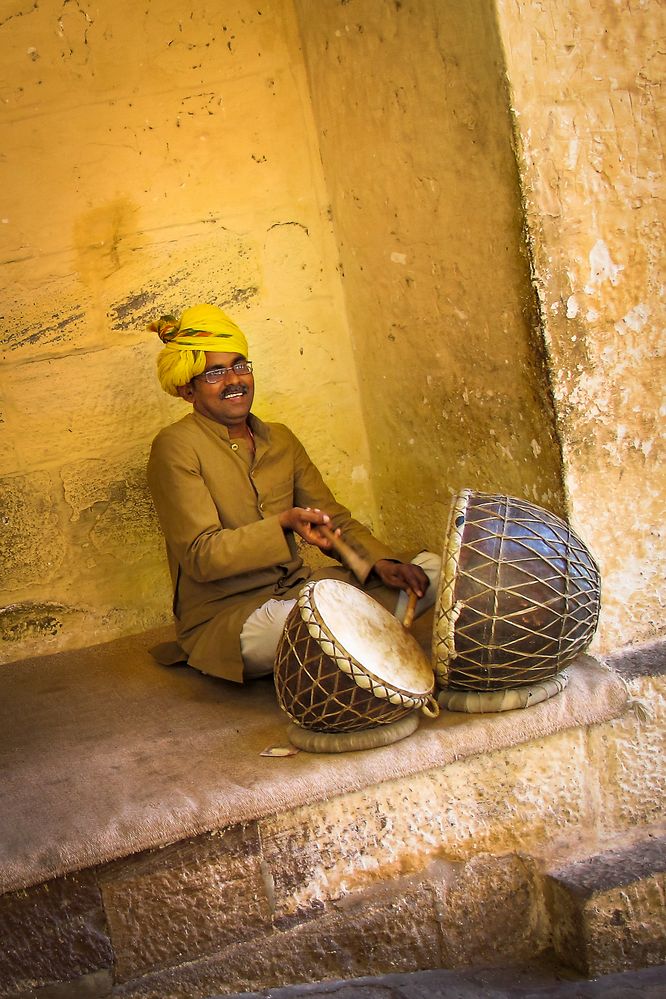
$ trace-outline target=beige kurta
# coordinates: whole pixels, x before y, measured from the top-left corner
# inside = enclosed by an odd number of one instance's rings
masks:
[[[294,434],[285,425],[264,423],[252,414],[248,419],[255,437],[256,455],[250,466],[239,449],[243,446],[229,438],[226,427],[193,411],[180,421],[162,430],[154,440],[148,465],[148,481],[165,539],[174,592],[173,609],[178,637],[191,665],[207,673],[242,682],[243,665],[239,637],[244,621],[258,607],[271,598],[295,598],[304,581],[320,575],[351,579],[347,570],[335,567],[313,573],[298,555],[293,533],[283,531],[278,521],[279,514],[293,506],[318,508],[330,514],[333,528],[341,528],[345,538],[364,559],[366,568],[357,582],[364,584],[376,560],[397,557],[337,502]]]

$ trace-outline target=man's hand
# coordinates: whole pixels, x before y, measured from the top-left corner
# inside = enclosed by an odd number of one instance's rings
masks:
[[[381,558],[372,568],[386,586],[407,591],[411,590],[420,598],[424,596],[429,584],[429,579],[421,567],[410,563],[401,563]]]
[[[331,541],[323,536],[317,529],[317,525],[327,525],[330,521],[330,516],[318,509],[294,507],[279,515],[279,522],[283,530],[292,530],[310,544],[328,553],[332,547]],[[339,535],[341,531],[334,532]]]

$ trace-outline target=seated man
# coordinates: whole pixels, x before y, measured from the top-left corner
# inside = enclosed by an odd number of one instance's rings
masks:
[[[168,315],[150,326],[166,345],[157,358],[158,374],[163,390],[192,404],[193,410],[178,422],[163,429],[154,440],[148,466],[148,481],[165,539],[174,592],[173,609],[179,643],[190,665],[201,671],[238,682],[272,672],[276,649],[287,616],[303,584],[310,579],[337,577],[367,589],[391,610],[403,614],[409,590],[418,595],[417,614],[432,604],[440,565],[438,557],[424,552],[412,563],[403,563],[337,502],[294,434],[284,424],[264,423],[251,413],[255,385],[245,335],[217,306],[201,305],[186,310],[179,321]],[[331,555],[331,543],[318,528],[327,524],[361,555],[363,566],[355,576],[340,565],[312,571],[299,557],[295,536]]]

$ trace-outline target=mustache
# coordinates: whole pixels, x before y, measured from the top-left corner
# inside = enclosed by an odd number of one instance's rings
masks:
[[[240,384],[241,385],[228,386],[224,391],[221,396],[222,400],[230,395],[236,395],[240,394],[244,395],[248,393],[248,387],[244,385]]]

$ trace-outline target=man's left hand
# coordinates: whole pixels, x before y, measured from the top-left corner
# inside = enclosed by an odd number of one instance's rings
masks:
[[[429,584],[428,577],[421,567],[410,563],[401,563],[382,558],[373,567],[374,572],[378,575],[383,584],[389,587],[413,592],[420,598],[424,596]]]

